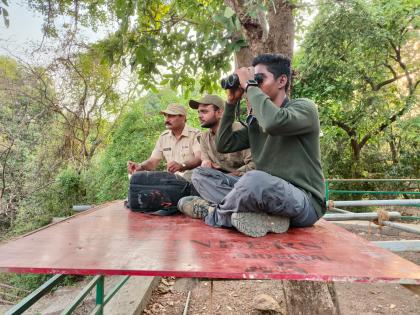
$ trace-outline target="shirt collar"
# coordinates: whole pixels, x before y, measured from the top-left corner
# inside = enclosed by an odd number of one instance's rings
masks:
[[[185,125],[183,130],[181,134],[181,136],[183,136],[188,137],[189,135],[189,127],[186,125]]]
[[[188,137],[189,133],[189,127],[186,125],[185,125],[182,131],[181,136],[180,138],[184,137]],[[175,137],[174,133],[171,130],[170,133],[171,137]]]
[[[280,107],[287,107],[288,103],[289,103],[289,99],[287,95],[286,95]]]

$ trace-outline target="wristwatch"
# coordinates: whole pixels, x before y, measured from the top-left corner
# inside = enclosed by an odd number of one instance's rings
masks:
[[[248,90],[249,86],[253,86],[258,87],[259,83],[254,79],[249,79],[251,80],[247,80],[246,88],[245,89],[245,93]]]
[[[187,166],[186,163],[183,163],[181,164],[183,171],[185,171]]]

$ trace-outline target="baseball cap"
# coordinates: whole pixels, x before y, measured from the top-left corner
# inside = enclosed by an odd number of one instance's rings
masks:
[[[200,103],[201,104],[212,104],[219,108],[220,109],[224,109],[224,101],[219,96],[215,95],[211,95],[207,94],[202,99],[195,101],[197,100],[190,100],[189,102],[189,106],[194,109],[197,109]]]
[[[186,109],[181,105],[180,104],[172,103],[167,106],[167,108],[159,112],[162,114],[177,115],[179,115],[186,116]]]

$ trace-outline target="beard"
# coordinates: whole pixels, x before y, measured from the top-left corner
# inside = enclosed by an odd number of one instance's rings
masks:
[[[202,128],[212,128],[217,124],[217,120],[214,118],[210,120],[205,122],[202,122],[201,125]]]

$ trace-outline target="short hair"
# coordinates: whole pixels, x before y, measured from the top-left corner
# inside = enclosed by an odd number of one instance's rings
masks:
[[[286,75],[287,79],[287,84],[286,82],[285,90],[287,91],[290,85],[291,77],[291,59],[281,54],[263,54],[258,56],[253,59],[252,66],[257,66],[255,65],[261,64],[265,65],[270,73],[272,73],[275,79],[279,78],[282,75]]]

